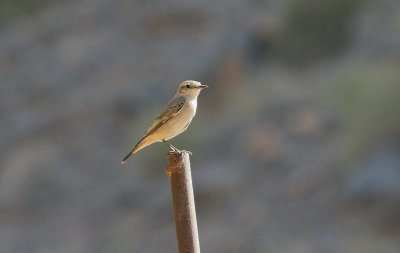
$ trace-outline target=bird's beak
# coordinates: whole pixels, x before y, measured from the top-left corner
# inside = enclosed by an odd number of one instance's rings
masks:
[[[206,85],[201,85],[197,87],[201,89],[208,88],[208,86]]]

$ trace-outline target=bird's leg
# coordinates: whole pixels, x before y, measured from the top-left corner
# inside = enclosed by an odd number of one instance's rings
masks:
[[[173,152],[179,152],[180,150],[176,148],[171,144],[165,140],[162,140],[164,144],[168,146]]]
[[[181,153],[183,152],[187,152],[191,155],[193,154],[189,151],[183,150],[181,150],[175,147],[171,144],[168,142],[164,140],[162,140],[164,144],[168,146],[172,151],[173,152],[177,152]]]

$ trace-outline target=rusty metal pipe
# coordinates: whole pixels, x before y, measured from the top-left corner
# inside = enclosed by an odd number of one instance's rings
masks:
[[[200,253],[200,249],[197,225],[195,206],[193,191],[191,172],[189,154],[188,152],[170,152],[168,155],[168,167],[165,172],[169,175],[171,188],[175,221],[177,240],[179,253]]]

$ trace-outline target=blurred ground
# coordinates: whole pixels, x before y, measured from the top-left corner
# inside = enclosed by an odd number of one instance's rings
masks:
[[[162,144],[156,144],[141,151],[125,165],[119,164],[174,92],[179,82],[189,79],[198,80],[212,87],[200,95],[198,113],[189,130],[172,141],[175,145],[193,151],[192,166],[201,248],[205,252],[400,252],[400,7],[400,2],[392,0],[354,0],[218,1],[190,2],[124,1],[112,2],[99,0],[63,1],[15,1],[0,2],[0,209],[0,252],[177,252],[168,177],[165,172],[167,148]]]

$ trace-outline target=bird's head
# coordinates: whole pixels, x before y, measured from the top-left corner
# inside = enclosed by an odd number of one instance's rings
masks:
[[[209,87],[206,85],[202,85],[200,82],[191,80],[188,80],[183,82],[179,85],[177,93],[183,95],[185,95],[191,97],[197,97],[202,89],[207,88]]]

